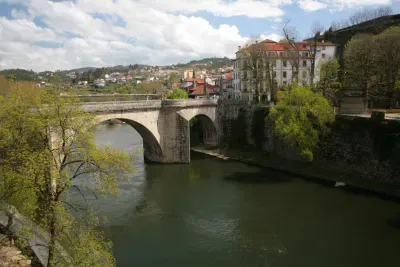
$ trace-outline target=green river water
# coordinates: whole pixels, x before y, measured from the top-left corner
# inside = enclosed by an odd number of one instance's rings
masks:
[[[91,203],[101,216],[107,216],[108,222],[103,225],[104,233],[114,242],[114,252],[118,266],[221,266],[326,267],[355,267],[400,266],[400,202],[368,194],[351,192],[325,185],[306,181],[296,177],[235,162],[221,160],[193,153],[190,164],[144,164],[143,154],[139,153],[132,181],[120,183],[120,197],[116,199],[90,199]],[[142,146],[142,139],[134,129],[127,125],[100,125],[97,132],[97,142],[101,145],[109,145],[129,151],[138,151]],[[71,191],[71,197],[79,202],[79,193]]]

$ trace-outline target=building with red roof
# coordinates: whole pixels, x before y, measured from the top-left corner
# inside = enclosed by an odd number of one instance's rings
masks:
[[[204,82],[203,84],[198,84],[194,83],[196,84],[190,86],[186,88],[187,92],[188,92],[189,98],[198,98],[204,95],[205,86]],[[215,95],[214,86],[207,83],[206,85],[207,87],[207,94],[210,95]]]
[[[260,80],[253,82],[246,77],[252,77],[251,70],[244,70],[243,65],[255,56],[261,58],[270,65],[270,71],[269,75],[275,79],[275,86],[280,87],[288,85],[295,80],[300,84],[310,84],[312,79],[310,70],[313,60],[315,68],[313,82],[315,83],[320,80],[318,69],[322,62],[332,59],[336,56],[337,45],[330,42],[321,41],[316,43],[316,50],[314,54],[314,43],[311,41],[305,41],[297,42],[293,45],[286,43],[280,43],[267,39],[261,42],[257,42],[247,47],[243,48],[239,46],[234,63],[233,84],[233,89],[234,95],[238,95],[242,99],[252,101],[255,94],[255,87],[260,88],[260,96],[268,103],[271,99],[271,92],[272,88],[269,88],[271,83]],[[294,73],[298,73],[296,77]]]

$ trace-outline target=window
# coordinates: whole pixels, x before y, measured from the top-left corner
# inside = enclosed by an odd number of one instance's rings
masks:
[[[287,85],[287,81],[283,81],[283,85]]]
[[[283,63],[283,67],[287,67],[287,61],[285,60],[283,60],[282,65]]]
[[[276,60],[273,60],[272,62],[272,66],[275,67],[276,67]]]
[[[285,71],[283,71],[283,78],[287,78],[287,72]]]
[[[322,53],[322,58],[325,58],[326,56],[326,54],[324,53]]]
[[[276,71],[272,71],[274,72],[272,74],[274,79],[276,76]]]
[[[279,54],[281,57],[286,56],[286,52],[279,52]]]
[[[307,71],[303,71],[302,74],[303,78],[306,78],[307,76]]]
[[[275,56],[275,52],[268,52],[268,54],[270,57],[274,57]]]
[[[326,50],[326,47],[324,46],[322,46],[322,50]]]
[[[307,60],[303,60],[303,67],[307,67]]]
[[[304,57],[308,57],[308,52],[303,52],[302,55]]]

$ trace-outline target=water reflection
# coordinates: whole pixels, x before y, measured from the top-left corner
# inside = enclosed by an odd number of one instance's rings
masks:
[[[400,245],[399,216],[400,207],[397,202],[370,195],[354,194],[323,184],[317,184],[279,173],[262,170],[258,168],[234,162],[213,159],[193,154],[192,164],[145,164],[140,158],[135,162],[136,170],[131,180],[120,184],[121,193],[119,199],[89,199],[101,215],[108,216],[109,223],[104,226],[104,230],[114,243],[118,266],[264,266],[285,267],[300,266],[315,267],[394,266],[398,261],[398,249]],[[98,143],[107,144],[130,151],[141,147],[140,138],[128,125],[119,125],[101,129],[97,136]],[[83,200],[75,191],[70,195],[78,201]]]

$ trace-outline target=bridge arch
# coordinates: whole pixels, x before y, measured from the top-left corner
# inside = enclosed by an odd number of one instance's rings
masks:
[[[213,121],[208,115],[200,113],[192,117],[189,122],[190,126],[190,136],[191,140],[190,145],[193,146],[200,144],[207,146],[216,146],[218,143],[218,134],[216,125]]]
[[[125,123],[129,125],[137,131],[143,140],[143,146],[144,152],[143,150],[145,160],[153,162],[164,162],[164,155],[159,141],[159,137],[157,133],[152,131],[148,125],[142,125],[145,123],[140,123],[136,120],[129,118],[125,118],[122,116],[114,116],[111,118],[107,116],[98,116],[99,122],[101,123],[107,121],[111,119],[116,119]]]

